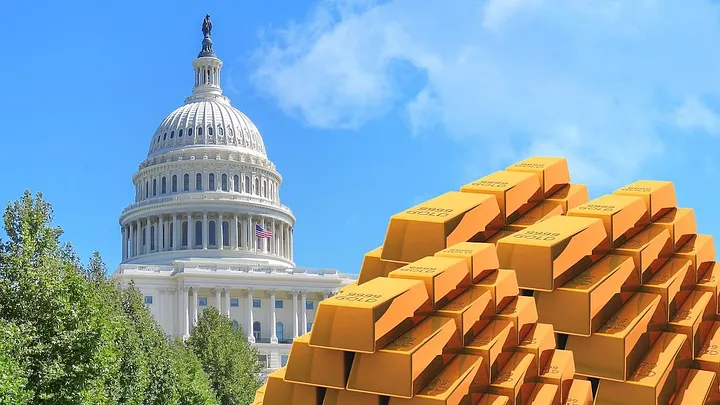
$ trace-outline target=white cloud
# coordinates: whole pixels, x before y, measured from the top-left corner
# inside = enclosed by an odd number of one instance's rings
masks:
[[[675,119],[678,126],[685,129],[692,130],[700,130],[712,134],[716,134],[720,133],[720,118],[699,99],[693,97],[687,99],[675,112]]]
[[[441,2],[434,0],[322,0],[308,19],[275,33],[256,54],[255,85],[275,98],[284,110],[319,128],[356,128],[403,105],[410,129],[417,133],[440,127],[444,133],[494,157],[499,164],[532,154],[553,154],[569,157],[574,180],[616,184],[631,178],[643,163],[663,152],[667,140],[658,135],[657,127],[670,124],[698,127],[711,133],[719,129],[712,113],[684,112],[682,107],[672,120],[676,106],[695,95],[720,94],[720,27],[717,23],[718,7],[709,0],[687,0],[679,2],[600,0],[488,0],[479,7],[476,0]],[[406,76],[416,78],[410,87],[403,81]]]

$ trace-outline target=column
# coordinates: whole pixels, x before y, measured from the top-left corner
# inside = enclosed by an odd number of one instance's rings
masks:
[[[139,220],[136,220],[135,231],[136,236],[135,239],[135,250],[136,248],[135,256],[138,256],[142,254],[141,244],[142,240],[141,232],[142,232],[141,224]]]
[[[192,322],[193,328],[196,324],[198,319],[199,297],[199,288],[198,286],[194,286],[192,287],[194,299],[194,301],[192,319],[193,324]]]
[[[177,250],[179,249],[178,240],[178,233],[181,232],[181,229],[178,229],[178,221],[177,214],[173,214],[172,221],[173,224],[172,229],[173,227],[171,238],[172,236],[172,250]]]
[[[302,331],[302,335],[308,332],[307,327],[307,291],[301,291],[301,302],[302,320],[302,324],[300,330]]]
[[[145,238],[144,236],[145,242],[145,247],[144,252],[145,254],[150,253],[150,221],[148,217],[145,222],[145,227],[144,232]]]
[[[261,248],[263,253],[267,253],[268,251],[268,238],[262,238],[261,241]],[[264,217],[261,217],[260,222],[261,226],[263,229],[267,229],[267,226]]]
[[[277,321],[276,314],[276,307],[275,303],[276,299],[276,289],[271,289],[270,294],[271,320],[271,343],[278,343],[278,338],[276,333],[277,329],[276,326]]]
[[[239,246],[238,228],[239,226],[238,219],[238,215],[234,213],[233,220],[233,231],[231,236],[232,244],[232,249],[234,250],[238,250]]]
[[[289,238],[288,243],[289,241],[289,247],[288,252],[289,254],[288,259],[292,260],[293,258],[293,229],[291,228],[289,228],[289,235],[288,233]]]
[[[275,226],[275,221],[273,218],[271,221],[272,234],[273,233],[270,252],[271,253],[275,255],[277,254],[277,245],[278,235],[277,230]]]
[[[218,245],[218,249],[223,250],[224,246],[223,225],[223,218],[222,214],[218,214],[218,223],[216,226],[216,230],[219,236],[220,237],[216,237],[216,241]]]
[[[299,337],[298,336],[298,310],[297,306],[298,302],[298,295],[299,291],[298,290],[294,290],[292,291],[293,299],[292,305],[293,307],[293,338]]]
[[[257,243],[257,238],[255,237],[255,233],[253,217],[252,215],[248,215],[248,225],[247,229],[248,235],[248,244],[250,251],[256,251]]]
[[[166,319],[165,308],[165,299],[166,289],[162,288],[159,289],[158,306],[158,315],[157,320],[160,327],[163,332],[166,330],[166,324],[165,317]]]
[[[218,287],[216,287],[215,290],[216,299],[215,304],[216,302],[216,308],[217,308],[219,313],[222,314],[222,310],[221,293],[221,289]]]
[[[159,216],[158,225],[158,231],[159,235],[158,236],[161,243],[158,246],[158,247],[157,251],[161,252],[165,250],[166,246],[167,234],[165,231],[164,226],[165,226],[164,221],[162,216]]]
[[[122,261],[128,260],[127,259],[127,246],[126,231],[126,227],[122,226],[121,230],[122,244]]]
[[[224,312],[226,316],[230,317],[231,297],[231,289],[228,287],[224,287],[223,290],[225,301],[225,305]]]
[[[205,211],[205,213],[203,213],[203,220],[202,225],[203,229],[202,234],[202,249],[206,250],[208,247],[208,238],[209,240],[208,230],[209,226],[208,225],[208,215]]]
[[[192,215],[188,214],[187,220],[188,224],[188,249],[193,249],[195,245],[194,236],[195,238],[195,228],[192,219]]]
[[[187,286],[182,286],[181,293],[183,297],[183,314],[182,318],[183,326],[183,335],[188,337],[189,333],[189,322],[190,324],[189,316],[189,303],[188,294],[189,290]]]
[[[244,215],[241,219],[240,236],[240,238],[242,246],[245,250],[249,250],[249,248],[247,236],[247,219]]]
[[[254,324],[253,315],[253,294],[254,290],[252,288],[248,288],[246,293],[247,295],[248,317],[247,315],[248,323],[247,331],[248,335],[248,338],[251,343],[255,343],[255,340],[253,332],[253,322]]]

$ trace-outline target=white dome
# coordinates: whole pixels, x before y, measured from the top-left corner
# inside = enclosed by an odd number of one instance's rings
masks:
[[[191,102],[177,109],[167,116],[154,134],[150,144],[148,156],[162,154],[185,147],[209,147],[238,148],[241,152],[257,154],[266,158],[266,152],[263,140],[259,131],[250,119],[243,113],[228,103],[224,97],[219,97],[209,100],[203,100]]]

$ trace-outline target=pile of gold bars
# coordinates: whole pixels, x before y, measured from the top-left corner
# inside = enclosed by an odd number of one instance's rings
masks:
[[[719,404],[720,340],[719,296],[720,266],[716,266],[713,238],[708,235],[698,235],[693,210],[678,207],[673,183],[661,181],[639,181],[590,202],[586,185],[571,184],[566,159],[537,157],[526,160],[392,216],[383,246],[366,254],[358,280],[319,304],[311,332],[294,340],[287,365],[271,374],[256,396],[256,405],[591,405],[676,405]]]

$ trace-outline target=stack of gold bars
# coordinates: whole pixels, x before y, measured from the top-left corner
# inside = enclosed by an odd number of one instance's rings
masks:
[[[537,157],[531,158],[392,216],[383,246],[366,254],[358,280],[319,304],[311,332],[294,340],[287,365],[271,374],[256,395],[255,405],[593,405],[676,405],[719,404],[720,338],[719,298],[720,266],[716,266],[713,238],[698,234],[693,209],[678,208],[673,183],[660,181],[639,181],[590,202],[585,185],[571,184],[566,159]]]

